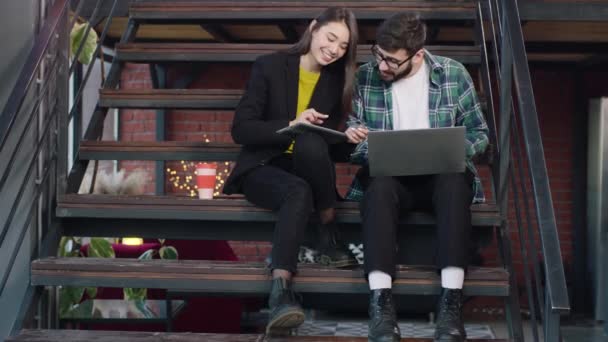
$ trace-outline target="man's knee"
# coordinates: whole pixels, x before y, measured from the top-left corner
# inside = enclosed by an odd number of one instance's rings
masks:
[[[436,178],[435,182],[436,186],[436,190],[443,192],[468,191],[466,192],[472,191],[472,187],[471,180],[468,179],[466,173],[450,173],[448,174],[439,174],[435,176]]]
[[[387,204],[395,202],[398,200],[397,187],[401,185],[399,183],[394,177],[376,177],[371,180],[365,191],[364,199],[362,203],[363,207],[372,203],[377,203]]]

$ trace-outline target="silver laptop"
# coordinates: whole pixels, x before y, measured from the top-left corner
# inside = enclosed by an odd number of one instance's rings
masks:
[[[371,176],[401,176],[448,173],[459,173],[465,171],[465,126],[392,131],[370,131],[368,137],[368,157]]]

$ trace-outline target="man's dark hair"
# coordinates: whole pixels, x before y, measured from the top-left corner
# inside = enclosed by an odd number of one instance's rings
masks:
[[[400,49],[405,49],[409,56],[424,47],[426,36],[426,26],[424,22],[420,20],[419,16],[411,13],[397,13],[385,20],[379,27],[376,34],[376,42],[379,47],[389,52],[393,52]]]

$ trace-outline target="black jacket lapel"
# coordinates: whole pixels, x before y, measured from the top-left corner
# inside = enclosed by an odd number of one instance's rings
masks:
[[[322,71],[316,86],[313,92],[308,108],[313,108],[319,112],[326,114],[332,114],[328,112],[333,108],[329,108],[329,103],[334,101],[327,101],[332,98],[333,93],[331,88],[332,80],[332,74],[326,66]]]
[[[290,54],[287,56],[286,71],[286,107],[289,119],[289,120],[293,120],[296,116],[297,104],[298,88],[299,74],[299,62],[300,56],[296,54]]]

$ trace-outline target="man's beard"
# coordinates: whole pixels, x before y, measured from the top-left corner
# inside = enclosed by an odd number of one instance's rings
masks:
[[[390,82],[395,82],[399,80],[408,76],[411,72],[413,68],[413,62],[412,64],[411,62],[411,60],[406,69],[399,73],[394,75],[392,81]]]

